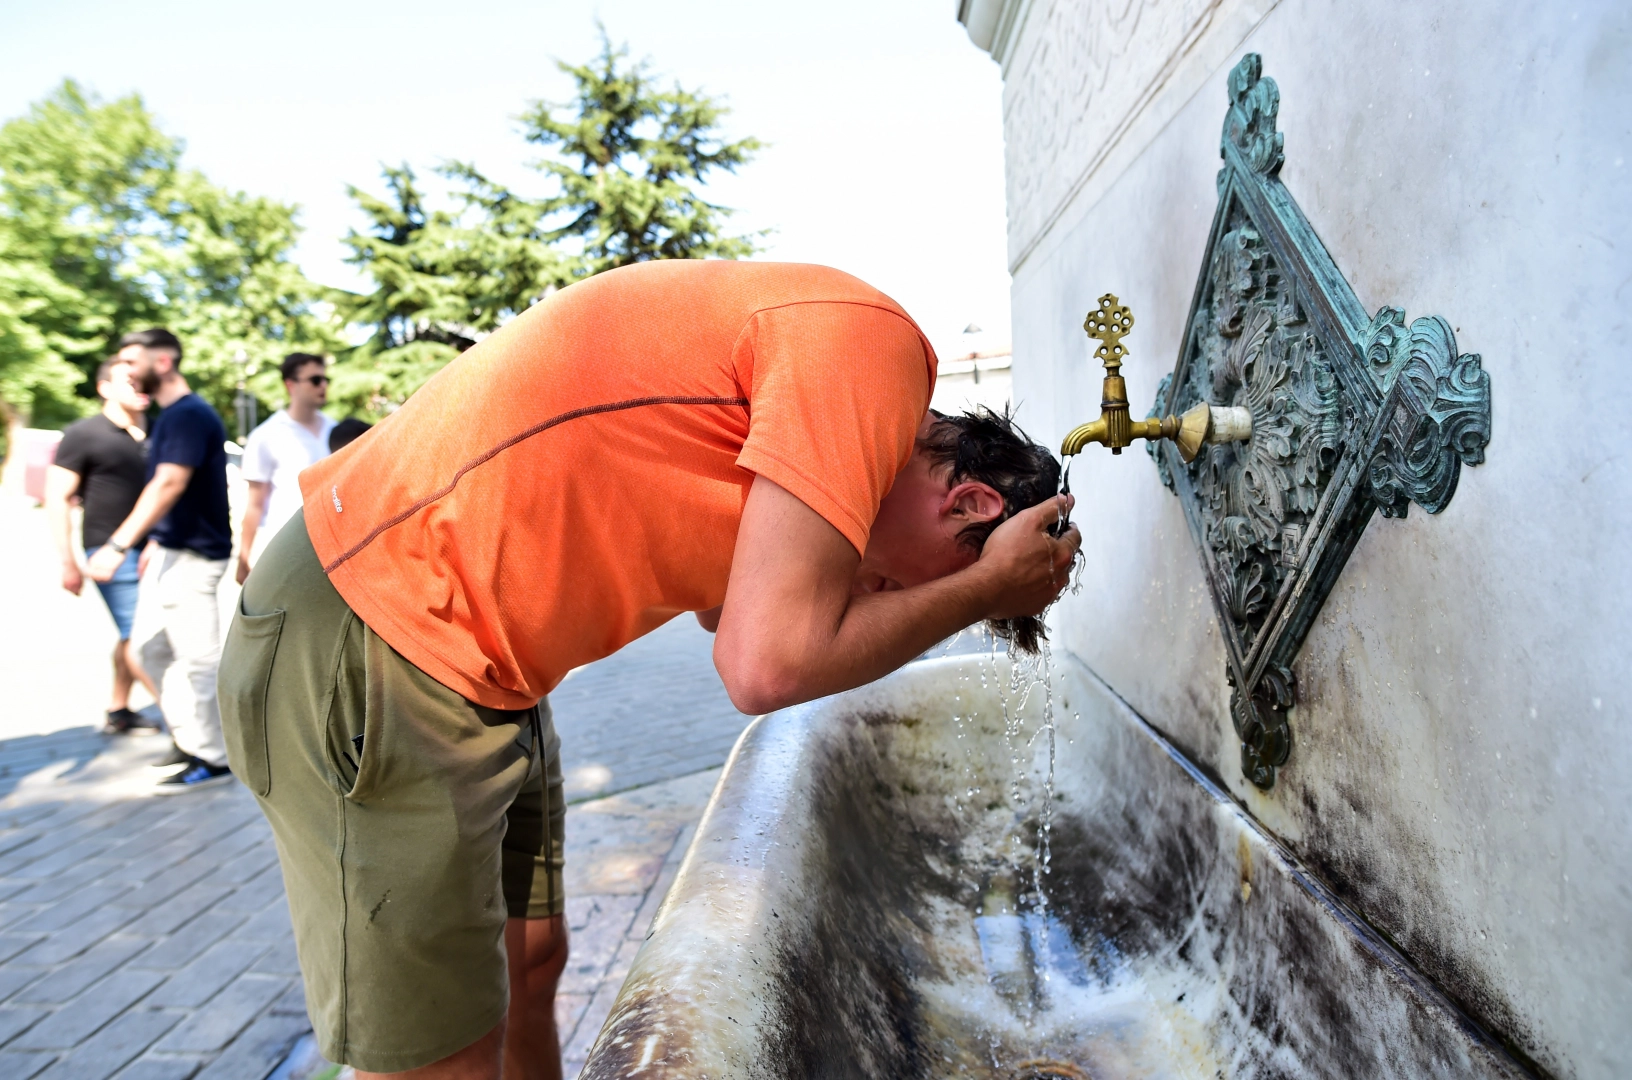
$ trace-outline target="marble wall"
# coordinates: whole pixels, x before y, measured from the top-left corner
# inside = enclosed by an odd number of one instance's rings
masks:
[[[1305,0],[1247,3],[1236,0],[995,0],[984,5],[992,54],[1004,67],[1016,402],[1031,431],[1049,443],[1098,412],[1100,374],[1080,324],[1100,293],[1116,291],[1138,318],[1124,372],[1137,415],[1174,362],[1213,212],[1226,74],[1243,52],[1256,51],[1280,89],[1286,183],[1369,313],[1386,304],[1448,319],[1463,350],[1481,353],[1492,382],[1493,432],[1485,465],[1467,470],[1443,514],[1372,520],[1299,653],[1293,756],[1267,794],[1241,777],[1217,630],[1195,547],[1178,504],[1138,448],[1117,457],[1091,445],[1071,472],[1085,534],[1084,589],[1058,608],[1056,639],[1227,786],[1243,805],[1487,1028],[1548,1075],[1620,1076],[1632,1054],[1632,847],[1632,712],[1624,693],[1632,640],[1632,461],[1616,418],[1626,412],[1632,271],[1632,7],[1610,0],[1575,5],[1478,0],[1412,5]]]

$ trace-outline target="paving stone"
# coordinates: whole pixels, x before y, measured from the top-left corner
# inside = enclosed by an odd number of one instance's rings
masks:
[[[51,1064],[59,1056],[53,1052],[0,1052],[0,1076],[10,1080],[29,1080]]]
[[[0,963],[3,963],[43,939],[43,935],[35,934],[23,934],[5,933],[0,935]]]
[[[126,1012],[60,1059],[42,1076],[43,1080],[105,1080],[140,1054],[182,1018],[179,1012],[139,1008]]]
[[[685,854],[695,833],[694,822],[681,830],[665,862],[658,878],[646,895],[641,907],[632,921],[629,930],[629,936],[643,940],[649,935],[651,926],[662,903],[677,874]]]
[[[276,850],[269,837],[267,843],[248,849],[215,868],[203,881],[207,884],[242,885],[277,864]]]
[[[149,940],[121,935],[113,935],[100,942],[74,960],[56,969],[44,978],[34,982],[28,990],[16,996],[15,1001],[52,1004],[64,1002],[77,995],[97,980],[138,954],[150,944]]]
[[[7,879],[0,881],[0,902],[5,902],[25,890],[35,887],[34,883],[28,881]]]
[[[17,1037],[10,1045],[23,1049],[70,1049],[98,1030],[152,990],[163,977],[153,972],[122,970],[110,975]]]
[[[198,916],[168,936],[157,941],[151,949],[133,962],[133,966],[171,972],[185,966],[245,920],[241,915],[220,913],[211,911]]]
[[[242,886],[218,905],[216,910],[250,913],[257,913],[284,895],[284,888],[281,872],[274,866]]]
[[[136,913],[126,909],[102,907],[74,923],[47,936],[25,952],[18,955],[17,959],[26,964],[57,964],[76,956],[131,921]]]
[[[143,879],[140,885],[124,893],[112,902],[120,906],[145,910],[153,909],[180,893],[211,872],[213,865],[206,861],[194,858],[176,863],[149,877]]]
[[[120,868],[123,864],[117,861],[104,859],[92,859],[74,866],[51,878],[31,883],[25,890],[16,892],[7,898],[7,903],[32,904],[51,903],[79,890],[85,886]]]
[[[15,929],[15,925],[22,922],[38,913],[41,908],[37,905],[18,903],[0,904],[0,929]]]
[[[160,1041],[156,1049],[164,1051],[206,1053],[220,1050],[251,1022],[266,1006],[286,989],[289,980],[280,977],[245,975],[234,981]]]
[[[20,965],[2,965],[0,969],[0,1003],[9,1000],[19,991],[28,986],[49,972],[48,968],[27,967]]]
[[[274,1014],[299,1016],[305,1018],[308,1014],[304,986],[301,980],[295,979],[290,986],[278,1000],[273,1003],[268,1012]]]
[[[0,812],[0,826],[10,829],[23,828],[59,811],[62,807],[57,804],[45,803],[11,809]],[[0,745],[0,753],[12,741],[8,740]]]
[[[266,1015],[257,1020],[233,1042],[231,1046],[198,1075],[198,1080],[264,1080],[270,1070],[283,1060],[297,1041],[311,1029],[304,1016]]]
[[[9,1041],[35,1024],[48,1014],[48,1010],[38,1007],[2,1006],[0,1010],[0,1045],[6,1045]]]
[[[104,857],[140,864],[141,868],[163,867],[179,860],[197,849],[197,844],[189,840],[190,831],[184,822],[175,822],[155,827],[144,834],[132,837],[106,851]]]
[[[79,863],[100,855],[110,844],[94,837],[86,837],[59,847],[60,838],[52,837],[48,846],[50,850],[41,857],[28,863],[13,874],[6,875],[25,879],[44,880]],[[41,845],[31,845],[30,850]]]
[[[200,847],[198,857],[204,859],[213,869],[227,863],[240,854],[272,842],[269,831],[255,827],[255,823],[242,823],[230,832],[219,834]]]
[[[56,931],[79,923],[89,914],[127,891],[124,885],[87,885],[77,891],[69,898],[46,906],[31,918],[15,925],[11,929],[17,932]]]
[[[291,930],[289,936],[277,942],[250,968],[251,972],[259,974],[278,974],[296,976],[300,975],[297,953]]]
[[[589,1004],[592,994],[588,993],[575,994],[558,992],[555,999],[555,1011],[558,1035],[563,1046],[567,1045],[573,1037],[579,1020]]]
[[[600,983],[626,937],[632,920],[644,900],[642,895],[602,895],[576,898],[568,896],[569,958],[559,984],[560,991],[570,993],[592,993]]]
[[[128,933],[157,937],[169,934],[202,912],[210,910],[231,892],[231,886],[198,884],[187,888],[161,904],[146,911],[126,928]]]
[[[158,1007],[197,1007],[203,1005],[222,988],[246,970],[267,948],[267,944],[227,939],[216,943],[184,967],[176,971],[148,1000],[148,1004]]]
[[[572,1039],[562,1047],[563,1061],[574,1060],[580,1070],[610,1012],[619,987],[603,985],[595,993],[580,1019]]]
[[[241,940],[271,942],[292,938],[292,925],[287,904],[281,897],[232,933],[233,938]]]
[[[193,1056],[159,1055],[150,1053],[128,1066],[115,1076],[115,1080],[188,1080],[203,1066],[205,1058]]]

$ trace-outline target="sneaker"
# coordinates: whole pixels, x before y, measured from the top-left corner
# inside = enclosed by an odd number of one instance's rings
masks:
[[[160,781],[157,786],[157,793],[168,795],[214,786],[232,780],[232,773],[228,766],[213,766],[193,757],[191,766]]]
[[[130,729],[132,734],[147,735],[156,734],[166,730],[162,716],[155,707],[146,710],[134,711]]]
[[[104,733],[114,735],[123,735],[128,734],[134,729],[144,724],[144,718],[135,711],[126,707],[107,711],[105,723],[102,729]]]
[[[174,768],[191,764],[195,760],[172,741],[171,749],[164,757],[151,763],[151,767],[158,768]]]

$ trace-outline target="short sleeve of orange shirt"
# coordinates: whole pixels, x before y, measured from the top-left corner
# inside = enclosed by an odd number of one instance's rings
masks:
[[[330,580],[359,617],[405,658],[472,701],[498,708],[528,708],[575,667],[604,656],[682,612],[710,609],[723,601],[742,508],[755,475],[764,475],[800,498],[862,551],[881,500],[907,459],[933,389],[936,360],[922,332],[893,301],[850,275],[814,265],[669,260],[614,270],[561,290],[461,356],[365,437],[301,474],[306,526]]]

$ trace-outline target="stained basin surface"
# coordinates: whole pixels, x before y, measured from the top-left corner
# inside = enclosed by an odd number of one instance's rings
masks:
[[[721,779],[686,860],[597,1042],[584,1077],[1447,1077],[1524,1075],[1497,1043],[1471,1024],[1397,952],[1338,903],[1219,789],[1083,667],[1065,662],[1046,680],[1000,656],[923,661],[871,687],[758,719],[743,735]]]

